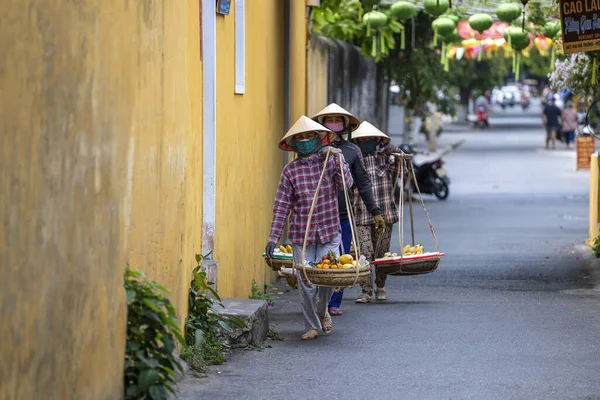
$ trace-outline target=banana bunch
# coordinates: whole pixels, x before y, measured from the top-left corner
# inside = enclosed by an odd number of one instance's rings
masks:
[[[280,245],[279,248],[280,251],[287,254],[292,254],[293,252],[291,245],[287,245],[287,246]]]
[[[406,245],[402,250],[402,254],[405,255],[413,255],[422,254],[424,253],[423,246],[419,244],[415,245],[416,246]]]

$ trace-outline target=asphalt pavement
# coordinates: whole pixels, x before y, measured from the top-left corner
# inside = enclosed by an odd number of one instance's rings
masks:
[[[180,385],[180,399],[493,399],[600,399],[600,292],[596,288],[597,265],[583,244],[587,237],[589,186],[589,171],[576,171],[575,151],[559,143],[556,150],[545,150],[538,103],[525,113],[519,109],[495,110],[489,130],[475,131],[465,126],[448,127],[439,139],[440,149],[465,138],[464,146],[445,157],[445,168],[452,181],[449,198],[444,202],[427,195],[424,200],[445,257],[436,272],[427,275],[389,278],[387,303],[354,304],[359,288],[346,289],[342,316],[333,318],[333,332],[308,343],[300,340],[303,326],[298,294],[280,281],[275,285],[284,293],[269,312],[270,322],[285,340],[269,343],[272,347],[260,351],[234,351],[224,365],[212,367],[208,377],[187,379]],[[415,209],[415,237],[428,251],[434,247],[423,210]],[[400,248],[397,232],[392,242],[394,252]],[[416,146],[427,148],[421,137]],[[404,235],[411,231],[407,223]]]

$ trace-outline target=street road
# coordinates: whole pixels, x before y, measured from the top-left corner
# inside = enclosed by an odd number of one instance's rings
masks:
[[[596,266],[582,245],[587,237],[589,172],[575,170],[575,153],[559,143],[556,150],[545,150],[538,103],[525,114],[520,109],[496,110],[489,130],[474,131],[467,127],[449,127],[439,139],[440,148],[465,138],[464,146],[446,157],[445,167],[452,181],[447,202],[428,197],[424,198],[445,257],[436,273],[414,277],[390,277],[387,284],[389,300],[385,303],[355,304],[358,288],[346,290],[342,317],[334,317],[333,332],[308,343],[299,340],[303,327],[297,291],[288,290],[270,311],[270,321],[285,339],[262,351],[243,351],[232,354],[225,365],[212,367],[208,378],[188,378],[181,387],[181,399],[505,399],[600,399],[600,292],[595,289]],[[415,212],[416,240],[431,251],[432,241],[422,212]],[[393,243],[395,252],[400,246],[396,233]],[[421,137],[416,145],[427,148]],[[284,280],[276,285],[283,290]]]

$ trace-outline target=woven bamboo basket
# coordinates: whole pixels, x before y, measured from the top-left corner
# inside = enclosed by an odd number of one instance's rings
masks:
[[[293,260],[291,259],[269,258],[265,258],[265,261],[270,268],[274,271],[280,271],[282,267],[283,268],[291,268],[293,264]]]
[[[443,255],[432,257],[426,259],[416,260],[405,260],[379,264],[374,264],[376,269],[377,273],[383,273],[389,275],[399,276],[408,275],[414,275],[425,274],[433,272],[437,269]]]
[[[358,283],[365,282],[371,279],[371,270],[370,266],[366,266],[362,267],[341,269],[328,269],[308,268],[298,267],[298,273],[303,280],[310,284],[318,286],[333,287],[350,287]]]

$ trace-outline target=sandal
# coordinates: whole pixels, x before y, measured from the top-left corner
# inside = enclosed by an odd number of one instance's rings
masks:
[[[325,317],[321,319],[320,320],[322,327],[323,332],[326,333],[330,333],[332,330],[332,321],[331,317],[329,313],[326,313]]]
[[[387,299],[385,288],[377,288],[376,291],[376,301],[386,301]]]
[[[357,303],[369,303],[371,300],[371,296],[367,294],[363,293],[354,301]]]
[[[309,330],[301,336],[301,340],[313,340],[317,338],[318,336],[318,330],[312,329],[310,330]]]
[[[343,313],[341,309],[337,307],[330,307],[329,310],[329,314],[332,316],[341,316]]]

